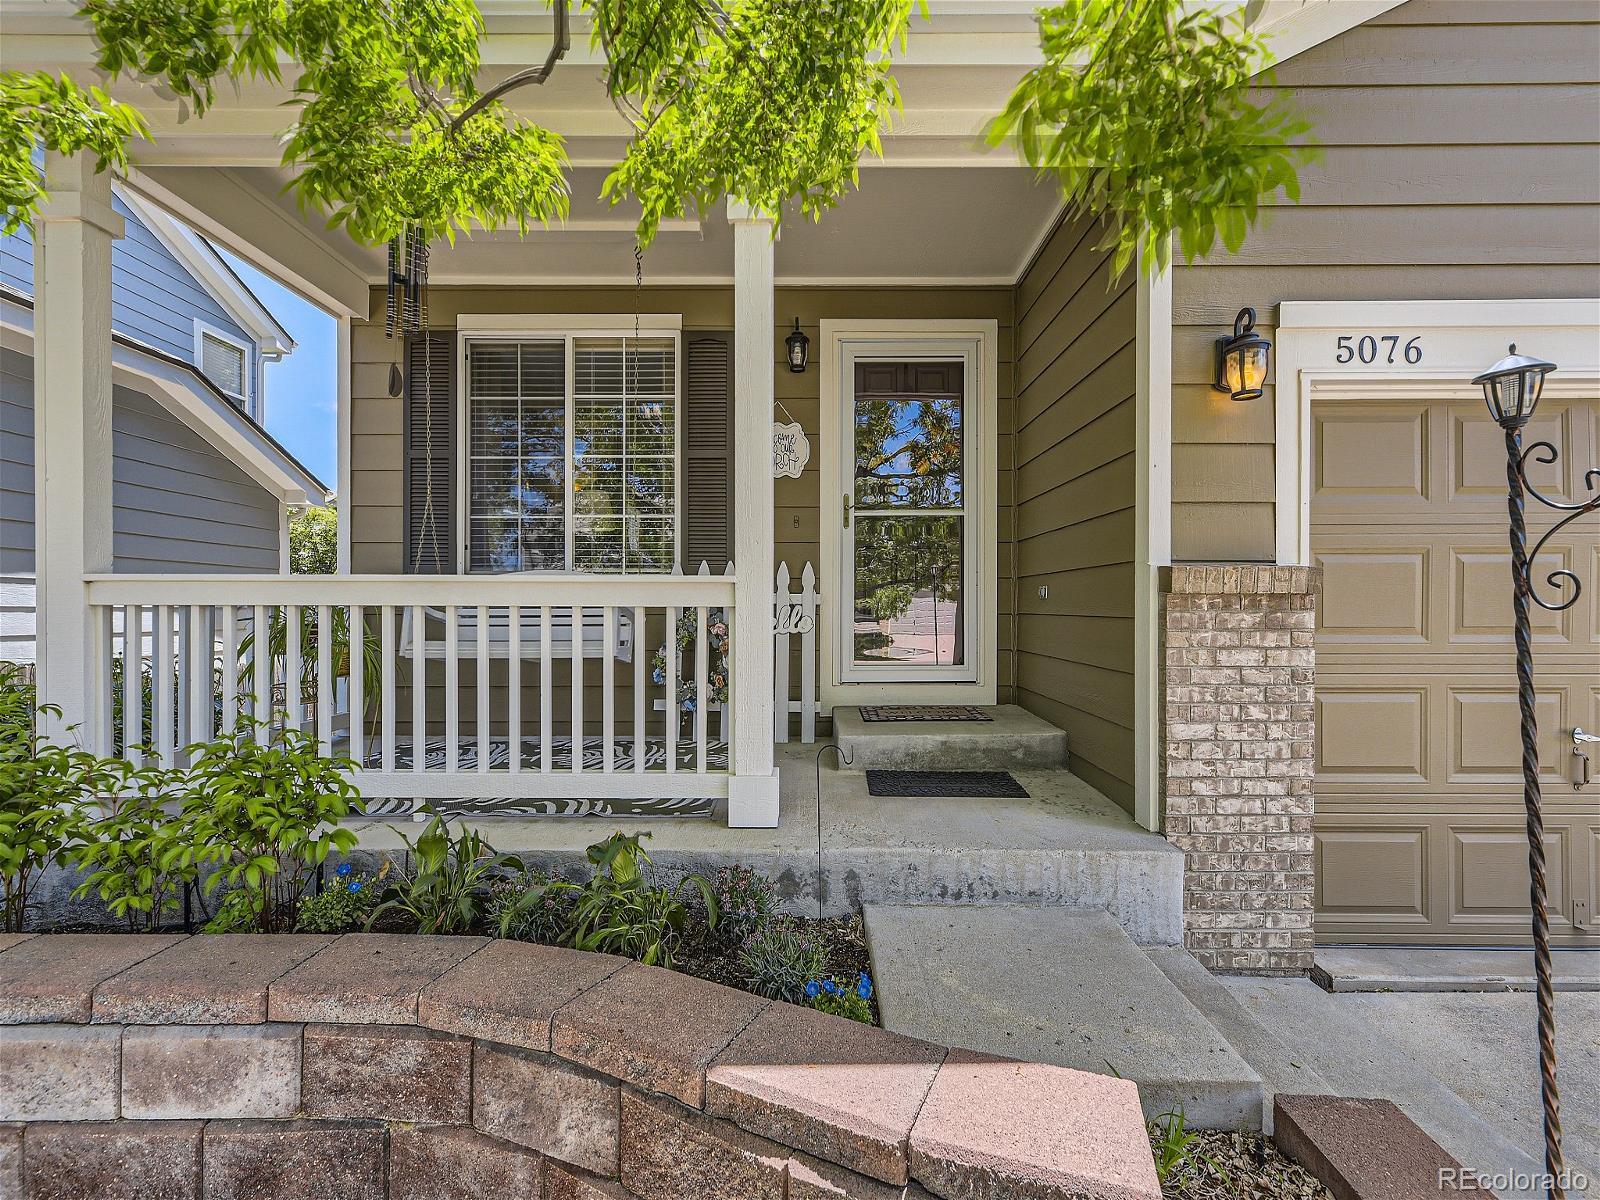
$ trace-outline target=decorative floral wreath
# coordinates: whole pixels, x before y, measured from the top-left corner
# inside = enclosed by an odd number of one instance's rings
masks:
[[[709,703],[724,704],[728,701],[728,665],[727,661],[728,627],[724,610],[712,607],[707,614],[708,657],[707,697]],[[692,663],[697,631],[697,610],[689,609],[680,613],[676,634],[677,676],[680,686],[689,685],[687,694],[680,696],[679,706],[683,712],[694,712],[696,705],[692,665],[686,672],[682,667],[686,654]],[[668,650],[664,644],[655,652],[652,662],[652,681],[658,685],[664,685]]]

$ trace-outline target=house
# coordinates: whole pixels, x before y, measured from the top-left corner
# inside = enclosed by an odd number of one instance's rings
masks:
[[[190,227],[119,186],[110,202],[125,231],[111,250],[113,360],[112,551],[115,570],[133,573],[204,571],[280,572],[287,570],[287,517],[292,510],[327,501],[327,489],[264,430],[264,365],[293,351],[294,341],[213,247]],[[34,247],[26,229],[0,238],[0,581],[0,661],[31,663],[35,660],[34,315]]]
[[[286,717],[358,759],[357,782],[369,799],[725,800],[732,824],[775,825],[773,571],[813,566],[821,595],[814,669],[823,709],[845,716],[860,704],[1015,705],[1067,732],[1073,772],[1186,853],[1186,939],[1207,964],[1233,970],[1304,971],[1314,939],[1490,944],[1523,940],[1527,899],[1510,649],[1502,444],[1470,379],[1513,343],[1558,363],[1532,431],[1561,452],[1538,476],[1556,497],[1580,497],[1600,450],[1600,26],[1592,4],[1269,0],[1257,18],[1325,150],[1297,204],[1275,203],[1241,250],[1109,282],[1095,221],[1065,219],[1053,188],[973,137],[1038,54],[1028,4],[933,0],[896,71],[907,107],[853,193],[820,223],[770,223],[736,203],[665,225],[635,277],[631,215],[593,200],[625,132],[577,48],[538,95],[518,94],[565,137],[574,163],[571,219],[524,237],[494,229],[431,251],[427,334],[386,335],[387,256],[328,230],[282,195],[274,87],[257,81],[199,122],[154,105],[155,135],[126,184],[322,305],[339,320],[339,577],[120,576],[98,531],[111,498],[91,488],[112,453],[104,428],[80,422],[103,397],[114,315],[101,248],[116,234],[103,184],[75,162],[51,162],[54,195],[79,195],[42,227],[65,265],[46,285],[38,317],[62,356],[35,386],[76,424],[48,438],[42,505],[64,523],[39,570],[77,637],[46,648],[44,694],[112,740],[109,661],[128,652],[101,624],[112,609],[213,613],[155,666],[237,656],[240,614],[314,610],[319,637],[285,647],[282,674],[314,676],[312,695],[289,689]],[[1600,812],[1574,772],[1572,729],[1600,727],[1600,541],[1580,523],[1545,550],[1588,584],[1577,606],[1542,619],[1538,640],[1554,939],[1565,946],[1600,942]],[[68,16],[33,8],[8,19],[7,66],[48,69],[82,61],[87,33]],[[1217,348],[1245,309],[1275,349],[1258,397],[1217,392]],[[489,62],[518,62],[549,22],[486,3]],[[351,711],[365,714],[347,741],[327,718],[348,613]],[[811,450],[801,470],[773,479],[773,422],[801,427]],[[224,703],[269,708],[269,663],[260,647],[249,685],[223,672]],[[191,688],[185,709],[209,720],[211,696]],[[809,356],[794,370],[787,340],[798,332]]]

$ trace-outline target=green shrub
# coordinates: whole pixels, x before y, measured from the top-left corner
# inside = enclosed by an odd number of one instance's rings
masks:
[[[769,878],[744,865],[720,868],[711,879],[710,887],[718,906],[717,942],[728,949],[736,948],[766,925],[777,911],[776,884]]]
[[[806,1002],[805,992],[808,983],[820,979],[826,972],[827,950],[822,940],[792,919],[778,917],[747,939],[738,951],[737,965],[740,976],[749,990],[764,997],[800,1004]]]
[[[548,886],[558,881],[544,871],[529,870],[519,876],[500,879],[490,887],[485,922],[490,933],[510,939],[552,945],[559,944],[569,923],[575,900],[576,889]],[[523,897],[538,892],[538,898],[526,906],[522,905]]]
[[[37,734],[35,689],[21,669],[12,664],[0,664],[0,925],[6,933],[22,931],[34,889],[45,870],[86,837],[87,814],[93,805],[124,793],[137,771],[122,760],[102,759],[83,750],[47,741]],[[37,711],[60,720],[60,710],[47,706]]]
[[[171,812],[162,787],[170,778],[167,772],[140,772],[144,788],[139,793],[110,800],[103,815],[87,822],[82,843],[72,852],[72,862],[86,876],[72,894],[76,900],[95,895],[113,916],[123,919],[131,931],[160,929],[164,917],[180,908],[185,888],[198,880],[198,856],[183,854],[182,816]]]
[[[330,852],[347,853],[356,843],[356,834],[338,824],[353,811],[358,795],[345,773],[353,766],[347,760],[322,757],[314,737],[293,729],[272,729],[260,744],[246,725],[235,735],[189,748],[192,767],[177,774],[180,839],[172,861],[182,869],[213,867],[204,890],[227,889],[207,932],[246,930],[280,932],[295,928],[299,905],[309,882]]]
[[[296,933],[342,933],[363,928],[371,914],[377,890],[374,877],[356,872],[348,861],[340,864],[321,892],[305,897],[300,903],[295,929]]]
[[[815,1009],[869,1024],[873,1021],[870,1003],[873,991],[869,976],[862,972],[854,984],[831,977],[809,980],[804,987],[804,1002]]]
[[[520,870],[521,862],[512,855],[498,853],[474,830],[463,830],[453,838],[445,820],[435,814],[415,843],[401,834],[412,865],[394,872],[366,922],[369,929],[386,915],[405,916],[420,933],[465,934],[477,928],[483,916],[487,890],[503,870]]]

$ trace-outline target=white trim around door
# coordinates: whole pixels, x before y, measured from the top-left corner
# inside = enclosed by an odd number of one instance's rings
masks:
[[[1287,566],[1310,563],[1311,498],[1314,484],[1310,419],[1312,396],[1380,393],[1437,396],[1475,393],[1470,380],[1505,354],[1513,341],[1521,352],[1556,362],[1559,370],[1551,378],[1552,395],[1562,390],[1564,381],[1600,375],[1600,299],[1283,302],[1279,304],[1275,377],[1276,473],[1276,561]]]
[[[819,331],[820,425],[819,453],[822,584],[825,593],[820,698],[824,707],[866,703],[955,703],[993,705],[997,698],[998,592],[998,322],[991,320],[852,320],[824,318]],[[964,538],[970,594],[967,665],[960,668],[914,668],[917,678],[892,678],[845,663],[854,608],[843,502],[849,479],[845,460],[853,445],[847,416],[852,400],[857,359],[961,359],[966,365],[963,426],[966,443],[963,486],[968,518]]]

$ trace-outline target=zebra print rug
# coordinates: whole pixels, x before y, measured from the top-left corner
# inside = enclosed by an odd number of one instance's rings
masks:
[[[668,815],[711,816],[713,798],[567,799],[505,797],[422,801],[408,798],[373,799],[362,806],[367,816],[411,816],[425,806],[445,816],[484,815],[524,816],[545,815],[611,817]],[[584,771],[600,772],[604,765],[604,745],[601,736],[584,737],[581,751]],[[444,771],[446,764],[446,739],[430,736],[424,743],[424,771]],[[665,738],[645,738],[645,771],[664,771],[667,760]],[[531,772],[541,771],[541,739],[534,737],[521,738],[521,770]],[[571,737],[552,737],[552,770],[571,770],[573,748]],[[614,742],[614,772],[633,772],[635,743],[629,738]],[[457,770],[474,771],[478,766],[478,741],[473,737],[459,741]],[[726,742],[707,741],[707,770],[727,770],[729,758]],[[490,770],[509,766],[509,741],[501,737],[489,740]],[[675,746],[678,771],[693,772],[696,768],[694,744],[679,741]],[[397,742],[394,767],[398,771],[413,769],[413,745],[408,739]],[[382,769],[382,752],[368,752],[363,763],[368,770]]]

